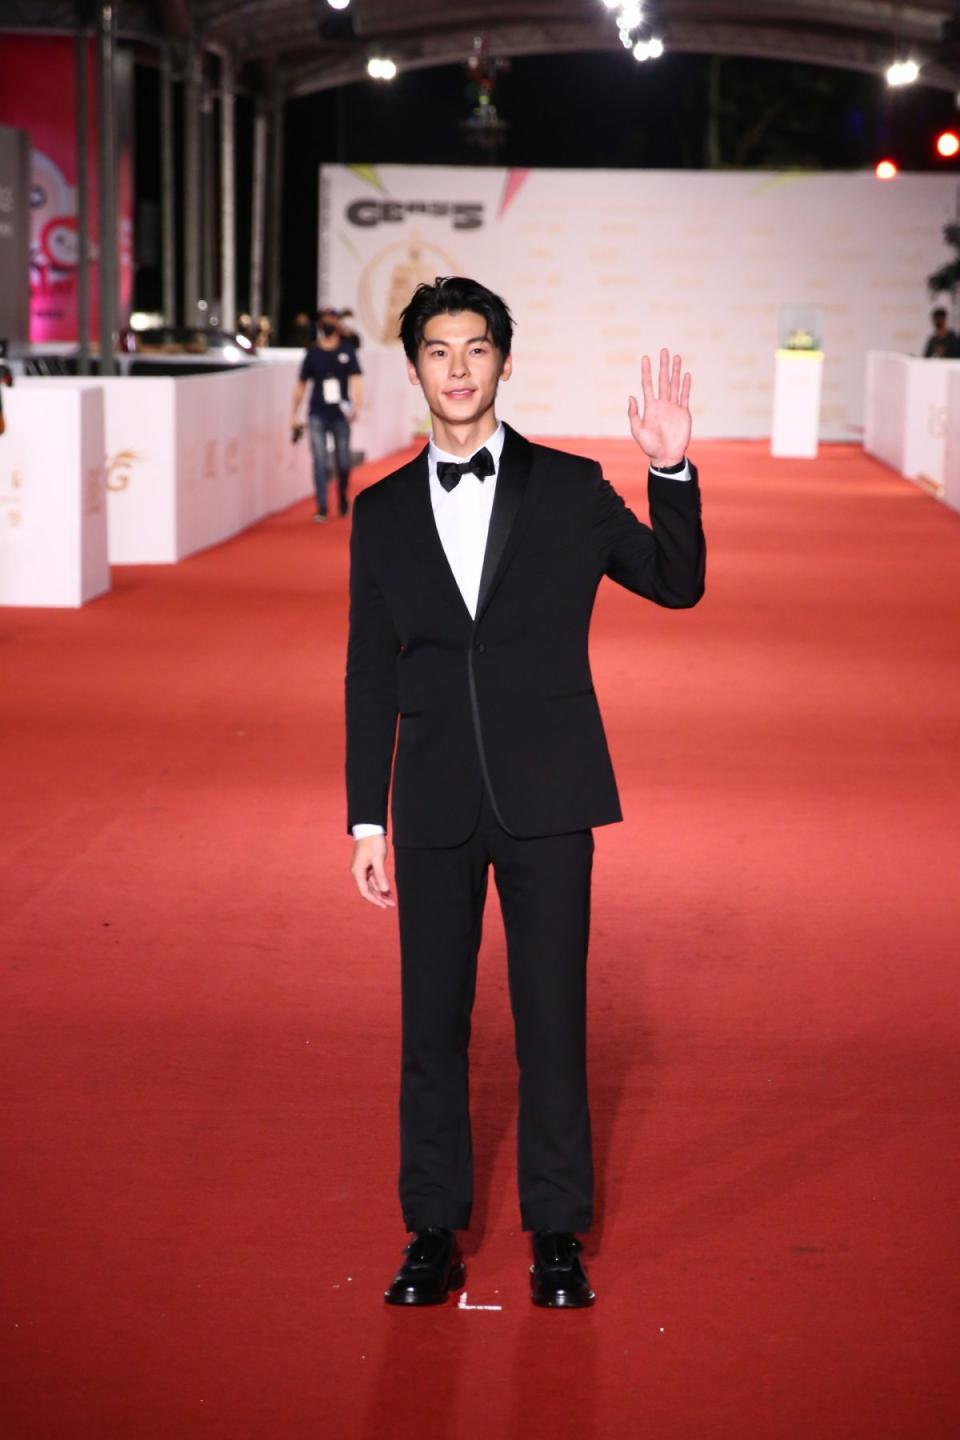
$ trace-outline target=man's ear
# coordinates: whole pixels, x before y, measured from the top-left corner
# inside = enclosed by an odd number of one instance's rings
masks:
[[[407,370],[410,383],[415,386],[419,386],[420,382],[418,372],[416,367],[411,361],[407,360]]]
[[[504,381],[509,380],[512,373],[512,356],[508,355],[505,359],[500,374],[500,380]]]

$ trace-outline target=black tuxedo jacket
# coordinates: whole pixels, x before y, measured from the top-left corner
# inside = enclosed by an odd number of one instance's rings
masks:
[[[348,829],[360,821],[386,825],[392,760],[397,743],[392,795],[393,840],[396,845],[440,847],[463,843],[475,826],[484,784],[502,826],[520,838],[558,834],[610,823],[623,818],[589,666],[588,630],[597,587],[604,575],[658,604],[677,608],[693,606],[703,594],[705,559],[698,483],[649,475],[650,528],[637,519],[602,474],[597,462],[530,443],[507,425],[482,572],[476,619],[471,618],[443,551],[430,501],[427,450],[356,497],[351,542],[350,622],[346,677]]]

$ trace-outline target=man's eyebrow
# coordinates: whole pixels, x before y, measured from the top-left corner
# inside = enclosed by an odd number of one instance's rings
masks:
[[[423,340],[424,347],[430,347],[440,345],[450,347],[451,342],[443,339],[435,338]],[[474,344],[479,342],[492,343],[489,335],[486,334],[482,336],[471,337],[464,342],[469,345]]]

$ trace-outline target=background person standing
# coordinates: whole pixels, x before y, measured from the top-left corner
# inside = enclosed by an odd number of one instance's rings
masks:
[[[327,435],[333,437],[338,488],[339,514],[345,516],[348,510],[348,489],[350,470],[350,441],[351,423],[359,414],[362,392],[362,373],[354,348],[344,343],[339,333],[337,312],[328,306],[317,313],[317,341],[305,353],[294,395],[292,418],[294,438],[299,438],[298,415],[307,384],[313,382],[308,412],[317,507],[315,521],[325,523],[327,518],[328,454]]]
[[[960,338],[948,326],[948,313],[944,307],[937,307],[931,313],[931,320],[934,328],[927,340],[924,351],[924,358],[946,358],[951,359],[960,358]]]

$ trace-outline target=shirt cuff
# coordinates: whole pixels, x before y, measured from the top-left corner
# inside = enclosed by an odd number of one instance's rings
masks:
[[[651,464],[649,467],[652,473],[662,477],[680,481],[689,481],[692,477],[689,462],[684,458],[682,469],[676,470],[661,470]]]
[[[352,825],[352,835],[355,840],[359,840],[372,835],[383,835],[386,833],[383,827],[379,825],[366,823],[360,823]]]

